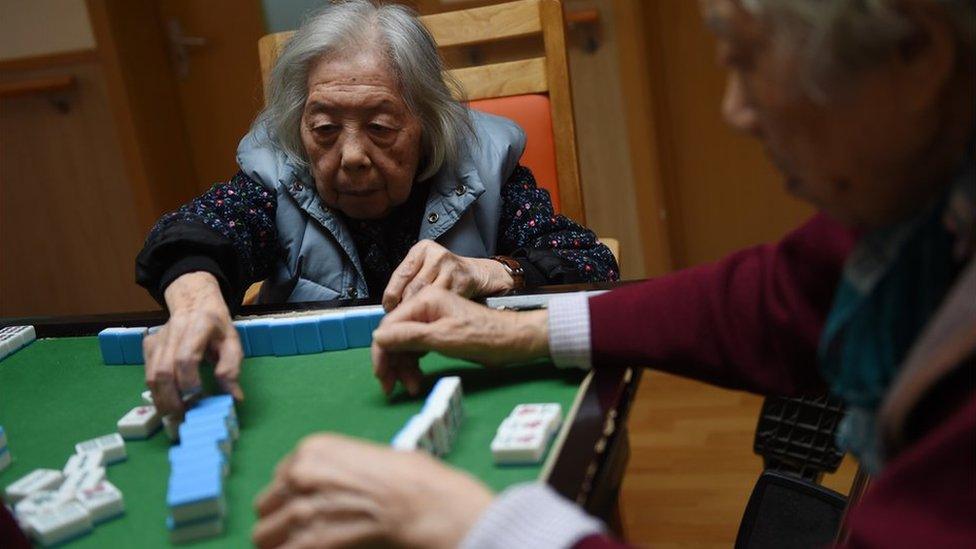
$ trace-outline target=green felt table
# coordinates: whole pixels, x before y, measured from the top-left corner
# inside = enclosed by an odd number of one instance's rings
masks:
[[[242,382],[247,399],[237,407],[242,433],[235,446],[227,486],[228,516],[224,535],[201,542],[200,546],[248,546],[255,517],[252,506],[255,495],[267,484],[276,463],[306,435],[320,431],[334,431],[385,443],[423,405],[423,398],[412,399],[401,393],[387,400],[372,375],[368,348],[298,356],[248,358],[243,365]],[[63,337],[39,340],[0,362],[0,423],[6,430],[13,463],[0,477],[2,488],[37,467],[61,469],[77,442],[115,431],[116,422],[125,412],[141,403],[140,392],[145,389],[142,366],[104,366],[95,337]],[[466,416],[455,448],[444,460],[475,475],[495,490],[541,477],[543,466],[500,467],[493,464],[489,444],[498,424],[516,404],[526,402],[558,402],[569,412],[585,378],[579,372],[561,371],[545,363],[490,371],[458,360],[432,355],[422,360],[429,387],[439,375],[461,375]],[[127,442],[128,460],[108,468],[108,478],[125,493],[126,515],[97,526],[93,533],[71,542],[71,547],[145,547],[168,546],[165,495],[168,473],[167,451],[171,443],[160,431],[148,440]]]

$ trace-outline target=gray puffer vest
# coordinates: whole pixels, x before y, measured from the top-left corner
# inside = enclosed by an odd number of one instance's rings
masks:
[[[295,165],[270,139],[266,128],[261,126],[248,133],[238,147],[237,162],[246,175],[276,194],[277,201],[276,220],[279,241],[284,252],[276,264],[272,275],[263,283],[259,302],[295,302],[368,297],[368,291],[360,260],[349,232],[341,218],[320,200],[308,169]],[[525,134],[513,121],[475,111],[469,111],[476,138],[469,138],[463,145],[460,161],[453,169],[443,168],[430,179],[431,189],[418,238],[434,240],[456,254],[469,257],[489,257],[495,253],[501,205],[500,190],[516,167],[525,145]]]

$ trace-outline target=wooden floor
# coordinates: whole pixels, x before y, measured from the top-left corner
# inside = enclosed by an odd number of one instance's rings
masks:
[[[732,546],[745,505],[761,469],[761,459],[752,452],[753,437],[762,398],[741,392],[734,392],[658,372],[649,372],[644,375],[629,421],[632,453],[621,496],[625,531],[630,543],[658,548],[727,548]],[[838,472],[825,478],[823,484],[846,495],[857,466],[847,457]]]

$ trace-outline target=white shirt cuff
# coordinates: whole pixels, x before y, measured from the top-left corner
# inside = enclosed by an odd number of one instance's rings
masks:
[[[587,370],[591,368],[590,320],[588,302],[589,295],[583,293],[552,298],[548,304],[549,351],[553,362],[556,366],[564,368],[578,368]]]
[[[605,529],[600,521],[586,514],[577,506],[560,496],[547,485],[539,483],[517,485],[509,488],[499,495],[471,530],[461,544],[461,549],[509,549],[515,547],[530,547],[536,549],[567,549],[587,536],[603,533]]]

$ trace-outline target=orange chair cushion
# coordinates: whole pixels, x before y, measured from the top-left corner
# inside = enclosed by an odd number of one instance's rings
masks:
[[[484,99],[470,102],[469,106],[473,109],[507,118],[516,122],[527,134],[527,143],[520,162],[531,170],[539,187],[549,191],[554,209],[558,213],[560,209],[555,154],[549,97],[544,94],[528,94],[499,98]]]

